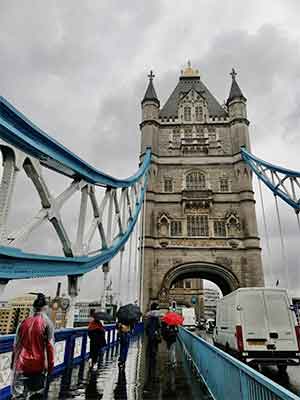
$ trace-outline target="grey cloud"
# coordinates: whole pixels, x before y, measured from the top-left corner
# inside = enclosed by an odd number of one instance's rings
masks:
[[[204,3],[193,2],[193,14],[183,6],[159,1],[145,2],[132,1],[123,5],[117,1],[106,2],[55,1],[51,2],[2,0],[0,6],[0,92],[39,126],[89,162],[116,176],[128,176],[136,170],[138,162],[139,142],[140,102],[146,88],[148,68],[154,68],[156,73],[155,86],[162,104],[177,83],[179,72],[189,57],[200,70],[202,79],[221,102],[227,97],[230,85],[229,73],[233,65],[238,71],[238,81],[248,100],[249,117],[251,121],[250,132],[254,151],[267,160],[298,165],[298,153],[299,103],[300,64],[298,38],[289,26],[279,25],[280,21],[290,20],[293,27],[298,26],[292,17],[297,14],[298,5],[292,1],[275,1],[275,5],[286,12],[274,18],[274,23],[265,24],[263,20],[270,14],[259,16],[268,6],[257,1],[246,6],[230,1],[227,8],[218,1],[210,2],[209,9],[205,10]],[[297,226],[291,222],[292,215],[281,205],[283,226],[285,230],[291,274],[296,287],[300,288],[296,265],[297,255]],[[266,204],[273,251],[272,263],[275,269],[281,274],[278,231],[273,213],[271,198],[266,196]],[[12,219],[18,222],[33,215],[29,204],[39,205],[39,201],[27,189],[29,184],[22,183],[23,202]],[[85,278],[82,296],[98,297],[101,272],[96,271]],[[56,279],[50,284],[41,280],[11,283],[7,295],[37,284],[53,292]],[[63,189],[66,181],[45,173],[54,194]],[[64,219],[71,230],[77,227],[72,214],[77,204],[75,200],[69,209],[64,210]],[[50,234],[46,247],[51,251],[58,246],[56,240]],[[258,218],[261,225],[261,210],[258,202]],[[221,15],[217,25],[216,15]],[[262,237],[262,245],[265,250],[265,243]]]

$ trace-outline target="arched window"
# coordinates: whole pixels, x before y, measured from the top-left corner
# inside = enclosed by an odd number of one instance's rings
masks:
[[[198,171],[193,171],[195,172],[190,172],[186,177],[186,189],[189,190],[198,190],[205,189],[206,187],[206,182],[205,175],[202,173]]]
[[[196,120],[198,121],[202,121],[203,119],[203,110],[202,106],[196,106],[195,109]]]
[[[185,106],[184,109],[184,120],[187,121],[191,121],[191,107],[187,106]]]

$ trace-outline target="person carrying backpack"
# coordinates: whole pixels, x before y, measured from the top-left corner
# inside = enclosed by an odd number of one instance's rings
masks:
[[[175,325],[169,325],[163,322],[162,325],[162,334],[163,338],[166,342],[168,350],[169,355],[169,359],[171,366],[171,367],[175,368],[177,364],[176,355],[176,344],[178,332],[178,327]]]
[[[14,345],[11,366],[13,371],[12,392],[14,400],[24,400],[31,396],[30,399],[43,399],[46,382],[46,376],[52,372],[54,365],[54,328],[52,323],[46,314],[47,306],[46,297],[42,294],[38,294],[33,304],[34,314],[25,319],[17,328]]]

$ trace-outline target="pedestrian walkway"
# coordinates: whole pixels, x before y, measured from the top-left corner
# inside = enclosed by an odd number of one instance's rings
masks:
[[[126,399],[130,400],[151,399],[155,400],[166,399],[175,399],[186,400],[195,399],[199,400],[203,399],[207,400],[211,398],[208,393],[206,388],[197,375],[193,374],[189,363],[184,356],[180,345],[177,346],[178,363],[175,369],[169,368],[167,350],[165,344],[161,343],[156,365],[154,369],[149,370],[145,355],[145,341],[142,336],[132,341],[129,352],[126,368],[124,372],[120,372],[117,363],[118,348],[114,347],[110,349],[103,355],[103,359],[99,363],[99,367],[96,372],[90,371],[87,361],[86,362],[68,371],[63,375],[53,379],[49,386],[47,399],[80,400],[84,399],[95,400]]]

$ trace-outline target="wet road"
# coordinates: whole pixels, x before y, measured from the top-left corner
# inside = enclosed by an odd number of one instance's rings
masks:
[[[300,396],[300,366],[289,366],[287,370],[287,374],[280,374],[276,367],[272,367],[266,366],[259,371],[270,379],[284,387],[299,396]],[[196,333],[200,336],[207,341],[212,344],[212,335],[208,334],[204,331],[197,331]]]
[[[50,385],[47,400],[59,399],[66,400],[80,400],[84,399],[95,400],[125,399],[132,400],[151,399],[160,400],[164,399],[181,400],[209,400],[211,399],[204,384],[202,382],[199,377],[193,374],[186,359],[183,354],[179,344],[177,350],[177,367],[173,368],[169,367],[167,350],[164,343],[161,344],[156,364],[150,366],[146,358],[145,345],[142,337],[133,341],[129,351],[126,368],[124,373],[120,372],[117,363],[118,348],[114,348],[105,353],[96,372],[92,372],[89,368],[88,363],[84,363],[78,367],[72,369],[68,373],[53,380]]]

